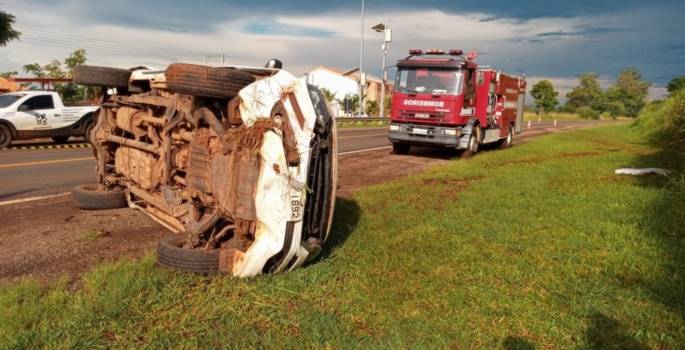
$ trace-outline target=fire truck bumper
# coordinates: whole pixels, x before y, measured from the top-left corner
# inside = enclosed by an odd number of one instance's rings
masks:
[[[461,127],[449,127],[431,126],[416,124],[389,124],[389,141],[394,142],[427,146],[453,148],[459,148],[462,136]]]

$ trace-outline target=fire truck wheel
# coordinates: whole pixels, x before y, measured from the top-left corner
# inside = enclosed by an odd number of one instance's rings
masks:
[[[73,74],[73,79],[75,83],[90,86],[102,86],[114,88],[126,88],[128,87],[131,71],[124,69],[84,65],[80,65],[75,68]]]
[[[237,95],[240,90],[255,81],[254,76],[249,73],[231,68],[223,67],[211,67],[199,65],[176,63],[169,66],[166,71],[166,82],[168,91],[184,94],[211,98],[230,99]]]
[[[188,249],[183,247],[187,240],[187,235],[172,234],[162,238],[159,243],[157,249],[158,261],[159,265],[176,270],[200,274],[206,274],[217,273],[219,270],[219,249],[213,249],[208,250],[202,249]]]
[[[127,206],[125,194],[124,190],[99,190],[97,184],[88,184],[74,187],[71,192],[72,197],[77,207],[86,210],[98,210],[122,208]]]
[[[507,148],[511,146],[513,142],[513,137],[514,133],[513,132],[513,128],[510,126],[508,129],[508,133],[506,138],[500,141],[499,146],[499,148],[503,149]]]
[[[392,144],[393,152],[394,154],[401,155],[407,155],[410,151],[411,145],[409,144],[396,142]]]
[[[475,126],[470,135],[467,148],[462,152],[462,157],[467,158],[472,157],[476,155],[479,149],[481,130],[479,126]]]

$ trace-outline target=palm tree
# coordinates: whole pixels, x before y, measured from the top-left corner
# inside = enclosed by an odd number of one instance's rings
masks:
[[[3,11],[0,11],[0,46],[6,46],[9,42],[13,40],[18,39],[21,33],[13,29],[12,25],[15,21],[15,17],[12,15]]]
[[[320,88],[321,91],[328,103],[330,103],[334,101],[335,99],[335,93],[330,90],[326,88]]]

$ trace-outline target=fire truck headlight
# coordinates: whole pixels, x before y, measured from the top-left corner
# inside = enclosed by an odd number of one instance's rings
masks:
[[[399,131],[400,129],[400,127],[401,126],[392,124],[389,126],[389,130],[392,131]]]
[[[458,132],[456,129],[444,129],[444,134],[446,135],[453,136],[457,136]]]

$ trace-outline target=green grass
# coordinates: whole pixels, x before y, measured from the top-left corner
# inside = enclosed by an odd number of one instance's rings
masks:
[[[340,118],[336,120],[338,124],[338,129],[346,129],[369,128],[375,128],[386,127],[389,122],[388,120],[382,121],[372,121],[374,122],[369,121],[357,120],[351,121],[353,120],[347,120]]]
[[[548,113],[543,114],[541,118],[543,120],[583,120],[581,117],[574,113],[550,112],[546,112]],[[536,112],[524,112],[524,121],[536,121],[540,118]]]
[[[155,267],[153,254],[144,259],[100,266],[85,276],[83,288],[73,293],[65,280],[46,288],[31,280],[0,287],[0,348],[298,348],[362,348],[647,349],[681,349],[685,347],[685,182],[677,172],[670,179],[613,176],[614,169],[624,166],[661,166],[682,171],[684,157],[648,147],[629,126],[612,126],[543,137],[505,151],[486,152],[470,160],[458,160],[413,177],[365,189],[350,200],[339,200],[333,237],[320,261],[290,273],[242,280],[224,277],[201,277],[178,274]]]

